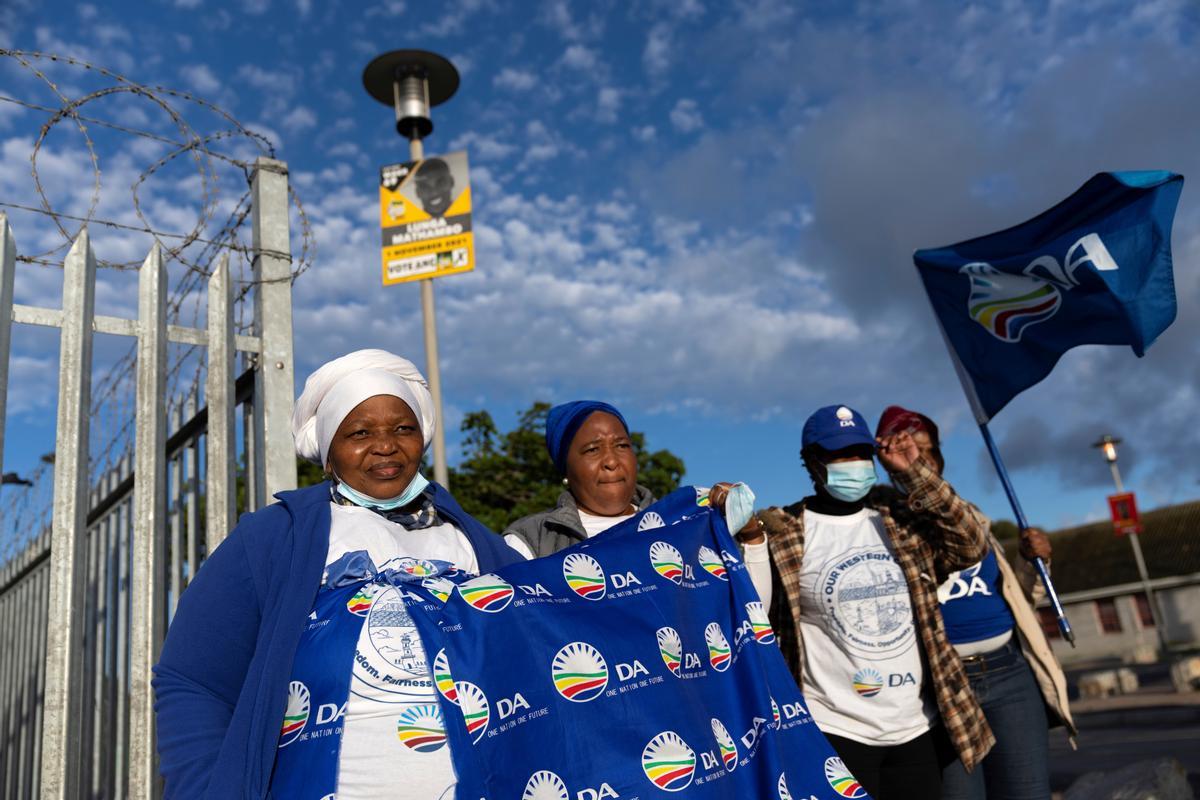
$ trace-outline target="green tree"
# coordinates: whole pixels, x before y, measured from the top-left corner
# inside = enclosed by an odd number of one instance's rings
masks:
[[[1019,533],[1017,523],[1007,520],[997,520],[992,522],[991,526],[991,530],[998,540],[1003,542],[1017,539]]]
[[[464,509],[495,531],[501,531],[518,518],[554,507],[565,486],[546,450],[544,438],[545,423],[550,404],[536,401],[531,407],[518,415],[517,427],[502,434],[490,414],[484,410],[467,413],[462,423],[464,460],[449,473],[452,492]],[[638,462],[639,482],[660,498],[678,487],[685,470],[683,460],[667,450],[647,451],[644,433],[631,432]]]

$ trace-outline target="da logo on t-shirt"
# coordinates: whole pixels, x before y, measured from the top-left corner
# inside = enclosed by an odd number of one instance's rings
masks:
[[[682,641],[677,631],[670,627],[664,627],[657,630],[656,636],[660,654],[666,666],[676,677],[680,677],[683,651]]]
[[[562,779],[552,771],[543,770],[534,773],[529,780],[522,795],[522,800],[569,800],[569,795],[566,787]]]
[[[605,573],[597,560],[587,554],[577,553],[572,553],[565,558],[562,567],[563,575],[569,587],[579,596],[589,600],[600,600],[605,596],[606,590]]]
[[[650,740],[645,747],[642,754],[642,766],[646,776],[659,788],[671,792],[680,791],[692,783],[696,764],[696,754],[679,735],[672,731],[664,731]]]
[[[568,700],[581,703],[589,701],[601,695],[608,684],[609,670],[603,657],[596,648],[585,642],[573,642],[560,649],[554,658],[552,664],[552,676],[555,687],[559,694]]]
[[[762,603],[757,600],[746,604],[746,609],[756,641],[762,644],[772,644],[775,640],[775,636],[769,621],[768,614]]]
[[[709,655],[710,664],[716,671],[721,672],[729,667],[731,660],[731,649],[728,641],[718,623],[712,622],[705,627],[705,639]]]
[[[512,586],[497,576],[489,573],[467,581],[458,585],[459,592],[469,605],[478,610],[489,613],[496,613],[507,607],[513,598],[514,590]]]
[[[883,677],[877,670],[870,668],[864,668],[857,671],[852,678],[854,690],[860,695],[867,698],[873,697],[879,694],[883,685]]]
[[[681,584],[683,576],[683,559],[679,550],[669,543],[661,541],[656,541],[650,546],[649,557],[652,565],[658,574],[677,584]]]
[[[421,753],[433,752],[441,748],[446,742],[446,734],[440,709],[435,705],[419,705],[405,710],[400,716],[397,723],[397,734],[401,742],[408,748]]]

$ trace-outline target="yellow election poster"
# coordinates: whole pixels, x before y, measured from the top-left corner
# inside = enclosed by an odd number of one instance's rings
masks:
[[[474,267],[473,236],[471,225],[471,195],[466,151],[459,151],[418,161],[385,166],[381,169],[379,194],[382,237],[382,282],[386,285],[471,271]]]

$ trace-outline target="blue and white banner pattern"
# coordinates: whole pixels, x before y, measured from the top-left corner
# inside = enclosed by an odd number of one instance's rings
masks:
[[[646,800],[673,796],[701,798],[865,798],[867,792],[854,780],[815,725],[779,651],[767,617],[720,514],[707,509],[707,496],[685,487],[615,528],[558,554],[509,567],[459,584],[438,615],[415,616],[431,655],[461,798],[497,800]]]

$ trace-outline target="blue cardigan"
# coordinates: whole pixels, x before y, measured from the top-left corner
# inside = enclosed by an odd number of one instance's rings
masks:
[[[181,597],[153,678],[160,764],[167,798],[260,798],[267,797],[294,654],[320,585],[328,549],[330,530],[330,487],[329,483],[277,494],[278,503],[243,517],[224,543],[211,554]],[[482,573],[522,560],[502,539],[466,513],[440,485],[433,484],[433,503],[442,517],[460,528],[472,544]]]

